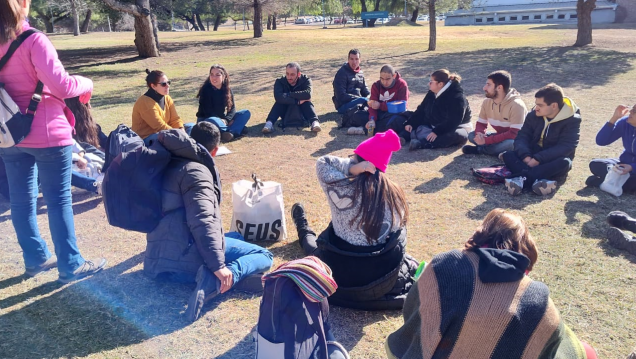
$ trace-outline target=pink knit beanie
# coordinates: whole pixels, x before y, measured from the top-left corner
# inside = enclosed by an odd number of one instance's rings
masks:
[[[353,152],[365,160],[371,162],[379,171],[386,172],[389,163],[393,152],[400,150],[401,147],[398,135],[393,130],[389,130],[383,133],[376,133],[374,137],[368,139],[361,143]]]

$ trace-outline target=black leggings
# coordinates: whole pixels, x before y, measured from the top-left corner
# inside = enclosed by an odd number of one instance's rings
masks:
[[[613,166],[621,162],[617,159],[595,159],[590,162],[589,166],[592,174],[604,180],[608,172],[608,166]],[[636,192],[636,175],[632,172],[630,176],[627,180],[623,186],[623,192]]]

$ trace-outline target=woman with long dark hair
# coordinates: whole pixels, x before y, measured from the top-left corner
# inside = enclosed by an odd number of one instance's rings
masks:
[[[107,137],[102,131],[101,127],[93,118],[90,110],[91,108],[90,103],[85,104],[80,101],[78,96],[73,98],[67,99],[64,102],[74,115],[75,119],[75,133],[73,138],[83,146],[86,147],[86,144],[90,145],[98,149],[105,149],[106,145]]]
[[[140,96],[134,105],[132,115],[132,124],[131,129],[141,137],[148,144],[157,138],[157,133],[163,130],[176,129],[184,129],[184,124],[177,112],[173,101],[169,94],[170,86],[171,82],[163,72],[158,70],[151,71],[146,68],[146,82],[148,89],[144,95]]]
[[[11,217],[18,241],[22,249],[27,275],[33,276],[57,266],[59,271],[58,282],[67,283],[91,275],[103,269],[107,261],[101,258],[94,261],[85,260],[80,253],[76,243],[71,194],[72,140],[73,122],[65,115],[63,99],[79,96],[83,103],[88,103],[93,87],[92,80],[78,76],[70,76],[64,69],[51,42],[44,34],[37,32],[27,37],[0,70],[0,82],[5,83],[5,90],[24,114],[38,84],[43,83],[41,99],[34,114],[30,131],[23,141],[12,147],[0,149],[0,154],[5,162],[11,200]],[[31,28],[26,20],[30,9],[31,0],[0,0],[0,58],[5,56],[14,40],[24,34],[28,34]],[[52,256],[38,229],[36,207],[38,192],[38,179],[46,203],[51,235],[57,259]]]
[[[404,191],[385,175],[392,153],[400,149],[399,137],[393,130],[378,134],[358,145],[351,159],[326,155],[317,160],[317,173],[319,182],[325,193],[331,209],[331,223],[319,237],[309,228],[303,206],[298,203],[292,207],[292,217],[297,227],[300,244],[306,254],[317,256],[330,266],[339,288],[329,300],[336,305],[367,310],[401,308],[405,297],[412,283],[412,277],[418,266],[418,262],[406,254],[406,224],[408,220],[408,206]]]
[[[576,335],[567,327],[549,296],[547,285],[529,278],[528,274],[534,267],[538,259],[538,249],[523,219],[516,214],[497,208],[489,212],[462,250],[453,250],[435,256],[417,280],[408,295],[403,309],[404,325],[388,336],[385,347],[389,359],[406,358],[554,358],[593,359],[597,357],[593,348],[577,339]]]
[[[440,69],[430,74],[429,90],[422,102],[415,111],[405,123],[405,128],[410,134],[411,142],[408,150],[414,150],[422,148],[442,148],[462,145],[467,142],[468,134],[472,129],[471,120],[471,110],[461,85],[461,78],[458,74],[450,72],[446,69]]]
[[[197,95],[199,102],[199,106],[197,114],[197,122],[204,121],[210,122],[218,126],[221,132],[221,141],[227,142],[243,134],[246,125],[250,118],[251,114],[248,110],[244,110],[236,111],[233,93],[230,86],[230,78],[225,68],[222,65],[216,64],[211,66],[208,77],[201,86]]]

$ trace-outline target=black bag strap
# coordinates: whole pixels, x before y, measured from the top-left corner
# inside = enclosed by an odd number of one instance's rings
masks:
[[[11,44],[7,52],[0,60],[0,72],[6,64],[10,58],[15,52],[20,45],[30,36],[38,31],[34,29],[29,29],[20,34]],[[41,101],[42,97],[41,97],[43,89],[44,84],[39,80],[33,95],[27,108],[26,114],[35,115],[38,106]]]

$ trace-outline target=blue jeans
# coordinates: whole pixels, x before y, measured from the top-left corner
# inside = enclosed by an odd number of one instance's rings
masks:
[[[223,120],[217,117],[201,118],[197,118],[197,123],[202,121],[206,121],[215,124],[219,128],[221,132],[230,132],[236,137],[240,136],[251,116],[250,110],[241,110],[236,112],[232,119],[232,124],[228,127],[223,121]]]
[[[86,190],[92,192],[97,193],[97,187],[93,184],[95,183],[95,179],[91,177],[86,176],[78,172],[72,171],[71,185],[78,188]]]
[[[501,142],[488,145],[479,145],[474,141],[475,135],[475,131],[468,133],[468,140],[472,143],[477,146],[479,153],[485,154],[493,156],[497,156],[501,153],[507,151],[514,151],[514,140],[512,139],[505,140]],[[487,133],[486,136],[493,135],[495,133]]]
[[[225,261],[226,267],[233,273],[233,284],[237,283],[242,279],[252,274],[263,273],[270,269],[273,262],[273,256],[271,252],[264,248],[255,244],[245,242],[242,236],[236,232],[230,232],[225,234]]]
[[[46,244],[41,238],[37,224],[36,205],[38,194],[38,175],[44,199],[46,203],[49,222],[49,227],[57,258],[59,273],[71,273],[85,262],[77,248],[74,224],[71,193],[72,146],[62,146],[47,148],[29,148],[15,147],[0,149],[0,153],[5,163],[11,198],[11,217],[22,252],[26,267],[35,267],[45,262],[51,255]]]
[[[364,97],[358,97],[358,98],[342,105],[336,111],[340,114],[344,114],[350,109],[355,107],[359,105],[366,105],[368,100],[368,98]]]

